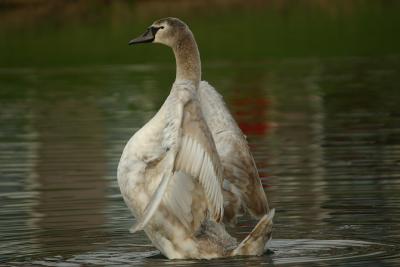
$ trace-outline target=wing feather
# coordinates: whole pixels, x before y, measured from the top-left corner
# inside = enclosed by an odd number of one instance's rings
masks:
[[[181,170],[188,173],[200,183],[204,189],[208,204],[212,215],[215,220],[220,220],[223,213],[223,199],[220,180],[214,167],[209,155],[205,151],[203,147],[195,140],[188,136],[184,136],[181,146],[181,150],[184,153],[178,153],[178,157],[177,161],[176,170]]]
[[[222,176],[221,165],[212,136],[204,119],[195,92],[174,86],[170,95],[164,105],[166,125],[163,131],[162,145],[166,148],[166,157],[171,158],[167,163],[162,179],[145,210],[141,220],[132,228],[133,232],[144,228],[156,211],[161,202],[174,214],[185,227],[198,227],[209,213],[212,219],[218,221],[222,220],[223,214]],[[196,188],[201,188],[202,192],[195,192]],[[204,211],[204,199],[208,205]],[[201,203],[196,204],[194,198]]]
[[[166,205],[179,219],[186,228],[190,228],[190,226],[193,220],[193,217],[191,209],[192,203],[192,198],[191,194],[194,189],[194,185],[193,180],[188,177],[186,173],[179,171],[174,173],[173,178],[170,183],[168,190],[164,198]]]
[[[147,224],[148,223],[160,204],[164,195],[169,182],[172,176],[164,175],[152,198],[143,213],[143,214],[142,218],[135,223],[130,229],[130,232],[133,233],[143,229]]]
[[[244,136],[227,107],[222,97],[211,85],[206,82],[202,81],[199,90],[199,96],[201,108],[206,122],[213,136],[222,165],[224,173],[223,175],[230,183],[233,190],[228,190],[232,196],[236,196],[239,204],[241,202],[245,209],[257,217],[261,217],[269,210],[267,199],[262,186],[256,166]],[[234,213],[238,212],[235,209]]]

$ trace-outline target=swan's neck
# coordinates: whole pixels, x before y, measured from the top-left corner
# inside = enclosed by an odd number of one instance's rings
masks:
[[[194,82],[197,88],[199,84],[201,79],[201,65],[199,51],[195,40],[192,33],[190,31],[184,33],[178,40],[176,44],[173,48],[176,60],[176,81],[185,80],[189,80]]]

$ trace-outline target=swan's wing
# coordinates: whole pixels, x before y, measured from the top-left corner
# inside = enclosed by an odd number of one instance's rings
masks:
[[[148,222],[162,201],[167,207],[184,225],[189,226],[198,227],[208,212],[215,221],[221,221],[223,214],[222,177],[221,166],[211,134],[205,122],[194,91],[190,89],[182,88],[174,86],[172,91],[165,104],[165,116],[166,124],[163,134],[163,146],[166,151],[167,162],[162,179],[151,200],[146,208],[142,218],[132,230],[135,231],[142,229]],[[199,184],[207,204],[207,211],[193,209],[194,196],[199,195],[192,191]]]
[[[241,200],[243,206],[252,214],[259,217],[267,213],[268,209],[267,199],[262,186],[257,169],[245,138],[242,132],[233,118],[220,94],[208,83],[203,81],[200,85],[199,92],[200,105],[205,119],[212,133],[213,137],[224,171],[224,179],[228,179],[229,183],[225,182],[224,185],[233,185],[234,189],[223,187],[233,193]]]

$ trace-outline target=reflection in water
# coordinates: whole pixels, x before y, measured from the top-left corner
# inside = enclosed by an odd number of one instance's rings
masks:
[[[320,72],[321,66],[312,62],[303,62],[306,71],[295,69],[289,64],[283,64],[279,67],[279,71],[267,82],[266,86],[269,90],[272,97],[271,114],[271,119],[276,126],[264,146],[264,154],[268,155],[267,159],[270,163],[269,171],[273,177],[279,177],[279,180],[273,178],[275,191],[287,196],[283,199],[279,198],[271,200],[279,206],[285,201],[285,205],[294,211],[281,222],[283,227],[278,231],[282,231],[283,237],[292,238],[287,230],[292,227],[307,228],[313,225],[321,225],[326,215],[322,204],[326,199],[324,170],[322,160],[324,151],[321,145],[324,133],[323,125],[324,113],[320,91],[317,79]],[[303,238],[311,237],[312,230],[305,232]],[[286,75],[290,75],[293,79],[287,79]]]
[[[400,97],[397,87],[400,75],[398,62],[389,58],[378,61],[373,59],[309,60],[278,61],[257,66],[206,65],[207,78],[224,96],[247,136],[272,206],[277,209],[272,254],[259,257],[224,259],[213,261],[169,261],[160,256],[142,232],[131,236],[127,230],[134,221],[123,202],[115,178],[116,168],[123,146],[136,129],[144,124],[158,109],[166,95],[174,73],[173,66],[140,66],[82,69],[0,72],[0,85],[3,89],[0,99],[0,168],[0,239],[1,262],[16,265],[76,266],[88,264],[111,265],[210,265],[255,266],[270,263],[275,265],[284,264],[295,266],[336,266],[345,263],[349,266],[363,266],[368,263],[376,265],[395,266],[399,260],[400,152],[400,115],[397,109]],[[244,217],[232,234],[243,236],[250,231],[253,222]]]
[[[398,111],[398,105],[400,98],[397,87],[391,81],[396,74],[397,78],[400,70],[397,62],[387,61],[389,67],[384,67],[383,62],[360,61],[346,69],[346,75],[342,75],[341,80],[337,79],[339,68],[338,61],[325,71],[331,75],[325,75],[321,82],[326,88],[327,96],[331,101],[324,103],[328,110],[324,126],[327,130],[323,146],[326,152],[324,158],[328,181],[336,185],[327,191],[330,201],[324,204],[336,216],[331,216],[328,220],[334,224],[339,220],[344,224],[341,229],[345,235],[352,235],[361,238],[365,238],[365,233],[371,228],[375,230],[367,236],[368,240],[374,240],[381,242],[383,236],[391,237],[386,242],[398,242],[399,228],[387,227],[387,224],[398,224],[400,220],[400,200],[399,196],[400,160],[399,141],[400,117]],[[332,89],[340,83],[342,85],[336,90]]]
[[[15,255],[19,251],[24,250],[28,254],[37,249],[37,243],[31,242],[30,241],[37,216],[33,216],[32,209],[35,204],[35,199],[38,193],[33,189],[35,175],[31,170],[35,163],[37,147],[37,143],[32,140],[36,135],[31,123],[32,115],[26,105],[26,101],[17,101],[13,103],[5,103],[2,101],[0,112],[0,209],[0,260]]]
[[[105,222],[103,210],[106,204],[104,194],[108,185],[104,179],[106,164],[104,152],[104,131],[100,118],[101,114],[97,107],[88,101],[80,99],[66,99],[62,96],[58,96],[55,102],[43,103],[39,99],[34,108],[36,113],[34,123],[40,144],[37,153],[37,162],[33,171],[37,174],[38,192],[37,201],[32,213],[39,218],[36,224],[40,232],[36,241],[42,246],[43,252],[56,251],[61,239],[64,243],[63,249],[83,251],[96,248],[90,233],[98,231]]]

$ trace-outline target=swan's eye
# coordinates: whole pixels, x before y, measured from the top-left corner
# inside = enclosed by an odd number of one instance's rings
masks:
[[[160,26],[160,29],[164,29],[164,26]]]

